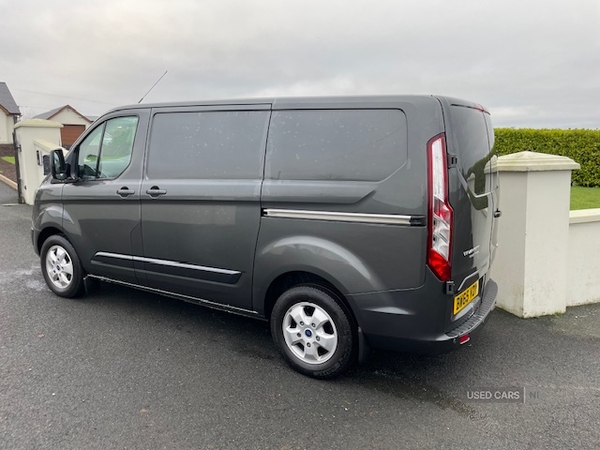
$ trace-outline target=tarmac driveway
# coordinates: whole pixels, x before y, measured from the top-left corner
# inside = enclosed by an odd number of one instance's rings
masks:
[[[267,324],[104,283],[82,300],[63,300],[46,289],[29,237],[31,207],[9,204],[16,202],[16,193],[0,183],[0,449],[195,449],[214,448],[283,449],[372,448],[395,449],[598,449],[600,440],[600,305],[572,308],[565,315],[523,320],[496,309],[478,340],[454,353],[432,357],[413,356],[381,351],[373,352],[367,364],[334,381],[317,381],[296,374],[284,365],[272,344]],[[511,403],[473,401],[472,397],[489,395],[518,400]]]

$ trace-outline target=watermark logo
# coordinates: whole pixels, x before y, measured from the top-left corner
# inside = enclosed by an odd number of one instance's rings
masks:
[[[466,391],[466,400],[469,402],[494,403],[526,403],[526,393],[524,387],[503,387],[501,388],[485,388],[469,390]],[[535,392],[535,399],[538,398],[537,392]]]

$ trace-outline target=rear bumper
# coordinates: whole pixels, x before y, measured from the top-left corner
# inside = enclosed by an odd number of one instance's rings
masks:
[[[420,353],[441,353],[450,351],[461,346],[461,337],[468,335],[470,342],[476,338],[489,315],[495,306],[499,286],[489,278],[484,287],[481,300],[468,319],[455,328],[448,326],[447,318],[451,314],[449,306],[453,298],[440,293],[439,285],[427,288],[427,284],[418,290],[413,291],[352,296],[351,301],[358,322],[369,345],[374,348],[382,348],[399,351],[406,351]],[[433,296],[431,291],[437,292]]]

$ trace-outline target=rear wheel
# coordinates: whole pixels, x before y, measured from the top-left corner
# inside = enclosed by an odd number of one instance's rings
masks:
[[[43,275],[47,284],[53,292],[62,297],[75,297],[81,294],[83,287],[83,270],[81,266],[80,261],[74,249],[68,240],[64,237],[60,235],[52,235],[43,243],[40,254],[41,266]]]
[[[318,287],[302,285],[292,288],[281,295],[274,306],[271,318],[271,329],[274,341],[290,366],[300,373],[316,378],[330,378],[342,374],[353,360],[354,338],[352,322],[349,316],[339,304],[335,294]]]

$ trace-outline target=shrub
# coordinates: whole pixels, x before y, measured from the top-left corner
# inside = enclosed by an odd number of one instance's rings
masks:
[[[575,184],[588,187],[600,187],[600,130],[574,129],[565,130],[555,129],[529,129],[495,128],[495,148],[499,155],[505,155],[526,150],[569,157],[581,165],[581,169],[573,171],[572,179]]]

